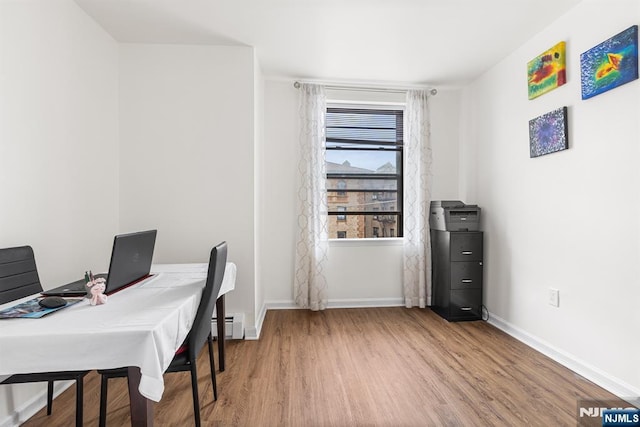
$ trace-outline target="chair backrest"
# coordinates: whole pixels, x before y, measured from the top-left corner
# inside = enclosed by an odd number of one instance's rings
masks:
[[[227,246],[226,242],[222,242],[211,250],[207,277],[201,300],[196,314],[192,328],[187,339],[190,360],[194,360],[211,332],[211,321],[214,307],[217,297],[222,285],[226,265],[227,255]]]
[[[29,246],[16,247],[0,249],[0,305],[23,297],[41,292],[43,290],[38,276],[33,249]]]

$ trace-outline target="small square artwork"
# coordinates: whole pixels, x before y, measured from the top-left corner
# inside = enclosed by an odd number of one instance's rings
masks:
[[[634,25],[596,46],[581,54],[581,77],[582,99],[587,99],[634,80],[638,78],[638,26]]]
[[[566,83],[566,56],[565,51],[566,47],[566,43],[562,41],[527,63],[528,83],[528,95],[529,99],[533,99],[558,87]]]
[[[532,158],[567,149],[568,145],[567,112],[567,107],[563,107],[540,116],[529,121],[530,157]]]

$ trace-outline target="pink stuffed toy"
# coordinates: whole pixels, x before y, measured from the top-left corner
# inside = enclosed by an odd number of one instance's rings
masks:
[[[104,304],[107,302],[107,297],[104,293],[106,286],[105,284],[106,280],[102,278],[96,278],[86,284],[90,291],[92,297],[90,303],[92,306]]]

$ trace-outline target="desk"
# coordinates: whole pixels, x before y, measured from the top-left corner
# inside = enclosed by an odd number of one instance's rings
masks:
[[[110,369],[128,366],[130,374],[130,395],[132,426],[153,426],[153,410],[150,401],[160,401],[164,388],[163,374],[191,328],[200,299],[205,280],[190,273],[164,271],[125,290],[109,296],[107,304],[93,307],[86,300],[40,319],[8,319],[0,321],[0,376],[21,373],[78,370]],[[31,296],[0,306],[0,310],[33,297]]]

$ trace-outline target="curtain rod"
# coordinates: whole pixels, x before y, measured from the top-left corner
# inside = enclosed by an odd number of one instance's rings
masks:
[[[328,84],[324,85],[325,89],[336,90],[362,91],[375,92],[400,93],[405,93],[409,90],[414,89],[429,89],[429,93],[433,96],[437,94],[437,89],[433,88],[417,87],[388,87],[378,86],[352,85],[342,85]],[[293,85],[297,89],[301,88],[301,84],[306,82],[295,81]],[[323,83],[308,82],[315,84],[321,84]]]

